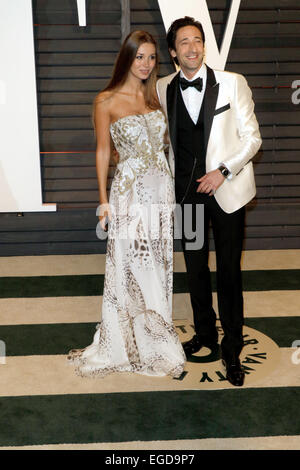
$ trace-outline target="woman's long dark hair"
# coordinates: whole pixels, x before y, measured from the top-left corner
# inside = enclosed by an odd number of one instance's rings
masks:
[[[157,97],[156,88],[156,84],[158,67],[157,46],[156,42],[152,35],[145,31],[132,31],[126,38],[123,43],[116,60],[112,76],[110,81],[106,88],[102,91],[114,90],[120,88],[125,82],[132,64],[136,57],[137,52],[140,46],[145,43],[150,43],[154,45],[156,50],[156,60],[155,65],[149,77],[144,81],[145,89],[144,93],[145,97],[145,103],[147,107],[154,110],[160,108],[160,104]],[[94,110],[95,112],[95,107],[99,99],[99,93],[94,100]]]

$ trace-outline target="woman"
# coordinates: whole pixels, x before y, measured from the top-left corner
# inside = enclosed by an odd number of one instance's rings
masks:
[[[94,336],[93,344],[82,350],[71,350],[68,357],[70,361],[77,363],[77,373],[84,376],[103,376],[111,372],[125,371],[159,376],[168,375],[179,377],[183,371],[185,355],[172,323],[172,270],[173,252],[172,213],[174,206],[174,196],[172,180],[164,152],[164,137],[166,130],[166,122],[158,101],[155,88],[157,68],[156,42],[148,32],[134,30],[125,40],[119,53],[111,81],[106,89],[97,95],[94,105],[94,118],[97,140],[96,161],[100,198],[100,224],[104,230],[109,220],[105,278],[102,309],[102,320]],[[119,156],[119,160],[112,183],[108,204],[107,187],[107,178],[111,149],[111,138]]]

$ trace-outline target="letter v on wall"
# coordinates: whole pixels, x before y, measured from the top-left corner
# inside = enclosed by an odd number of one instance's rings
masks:
[[[224,70],[226,63],[239,10],[240,6],[241,0],[232,0],[222,43],[220,50],[219,50],[215,36],[206,0],[188,0],[184,2],[181,0],[172,0],[172,8],[170,8],[170,0],[158,0],[161,13],[166,31],[174,20],[186,16],[191,16],[202,23],[206,38],[205,51],[205,62],[211,67],[218,70]]]
[[[86,0],[77,0],[77,7],[79,23],[79,26],[86,26]]]

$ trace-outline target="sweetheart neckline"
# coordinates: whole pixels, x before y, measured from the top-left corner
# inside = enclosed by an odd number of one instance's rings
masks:
[[[156,109],[156,110],[146,113],[142,113],[130,114],[122,117],[111,123],[110,126],[111,126],[124,119],[129,117],[144,116],[152,114],[157,112],[158,111],[162,113],[163,112],[159,109]]]

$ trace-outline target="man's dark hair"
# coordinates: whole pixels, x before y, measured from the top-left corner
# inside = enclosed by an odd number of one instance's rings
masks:
[[[203,28],[200,22],[196,21],[194,18],[187,16],[178,19],[173,22],[168,30],[166,40],[167,38],[167,42],[169,50],[171,49],[176,50],[175,48],[175,44],[177,32],[180,28],[187,26],[194,26],[199,29],[204,44],[205,42],[205,36]],[[178,60],[175,56],[174,60],[177,65],[178,65]]]

